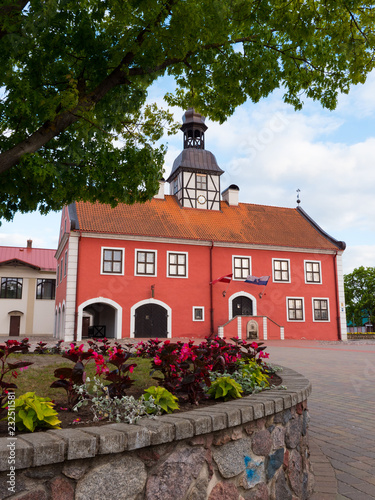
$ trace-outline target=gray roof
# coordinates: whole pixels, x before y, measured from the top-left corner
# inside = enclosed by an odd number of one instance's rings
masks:
[[[178,170],[182,168],[187,171],[193,171],[203,173],[215,173],[219,175],[225,172],[218,166],[215,156],[209,151],[202,149],[188,148],[183,150],[175,160],[173,164],[172,170],[167,182],[171,182],[176,175]]]

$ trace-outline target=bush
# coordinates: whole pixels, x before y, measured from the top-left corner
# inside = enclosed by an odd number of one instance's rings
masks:
[[[61,422],[58,418],[57,412],[53,409],[54,405],[52,401],[48,398],[37,397],[34,392],[29,392],[15,399],[14,405],[15,417],[15,423],[17,430],[34,432],[38,428],[49,428],[60,429],[59,425]],[[3,420],[7,418],[6,416]]]
[[[156,405],[160,406],[165,413],[171,413],[175,410],[179,410],[179,406],[177,402],[179,399],[166,389],[160,386],[152,386],[145,390],[146,395],[145,393],[144,397],[147,402],[152,397]]]
[[[234,379],[228,376],[223,376],[218,378],[212,383],[210,387],[207,391],[208,394],[216,399],[221,398],[228,402],[229,399],[233,399],[242,398],[241,394],[243,391],[241,385],[237,383]]]

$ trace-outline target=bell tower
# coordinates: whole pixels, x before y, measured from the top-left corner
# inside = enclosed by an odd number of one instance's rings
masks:
[[[215,156],[209,151],[205,150],[205,133],[208,127],[205,123],[205,117],[196,112],[193,108],[189,108],[184,114],[181,129],[183,133],[183,150],[173,163],[172,171],[167,181],[171,186],[170,193],[176,196],[182,207],[195,208],[213,210],[220,210],[220,177],[224,172],[217,164]]]

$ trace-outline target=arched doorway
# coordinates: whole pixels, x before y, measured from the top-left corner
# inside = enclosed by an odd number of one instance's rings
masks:
[[[239,316],[249,316],[253,315],[253,304],[252,300],[248,297],[241,295],[236,297],[235,297],[232,302],[232,317]]]
[[[147,303],[140,306],[135,309],[135,338],[167,338],[168,334],[168,313],[167,309],[160,305],[155,303]]]
[[[122,335],[122,307],[114,301],[110,299],[102,297],[97,297],[86,301],[78,306],[77,331],[77,340],[82,340],[83,333],[86,335],[97,337],[115,338],[120,339]],[[85,318],[90,317],[89,325]],[[84,331],[87,325],[88,331]]]

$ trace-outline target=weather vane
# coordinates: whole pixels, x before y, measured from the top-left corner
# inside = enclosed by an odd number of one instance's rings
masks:
[[[299,192],[300,194],[300,189],[298,189],[296,190],[297,194],[297,204],[300,204],[301,202]]]

